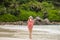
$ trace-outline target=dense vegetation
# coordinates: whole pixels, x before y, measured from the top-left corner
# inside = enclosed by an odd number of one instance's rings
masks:
[[[43,19],[47,18],[51,21],[60,21],[60,0],[0,0],[0,22],[9,22],[13,21],[11,22],[18,21],[26,21],[27,20],[29,16],[33,16],[35,18],[37,16],[41,17]]]

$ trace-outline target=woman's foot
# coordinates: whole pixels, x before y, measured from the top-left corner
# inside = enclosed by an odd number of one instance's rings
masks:
[[[29,39],[32,40],[32,38]]]
[[[31,35],[29,38],[32,39]]]

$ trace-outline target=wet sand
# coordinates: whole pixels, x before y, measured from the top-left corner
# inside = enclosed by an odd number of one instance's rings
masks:
[[[31,40],[29,39],[29,35],[28,31],[20,30],[13,30],[0,28],[0,40]],[[60,34],[50,34],[49,32],[45,31],[39,31],[33,30],[32,36],[32,40],[60,40]]]

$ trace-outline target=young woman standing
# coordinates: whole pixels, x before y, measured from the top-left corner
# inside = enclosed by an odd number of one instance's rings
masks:
[[[32,31],[34,23],[33,17],[31,15],[28,20],[28,26],[29,34],[29,38],[32,39]]]

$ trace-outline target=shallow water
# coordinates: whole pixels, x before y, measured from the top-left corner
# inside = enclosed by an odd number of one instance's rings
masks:
[[[33,40],[37,40],[41,39],[46,40],[60,40],[60,25],[34,25],[33,30],[32,36]],[[0,37],[5,37],[14,38],[27,39],[29,38],[29,33],[26,25],[0,25]]]
[[[33,30],[38,31],[46,31],[50,33],[60,34],[60,25],[34,25]],[[27,26],[25,25],[4,25],[0,26],[0,27],[5,29],[9,29],[14,30],[12,29],[17,30],[21,30],[28,31]]]

